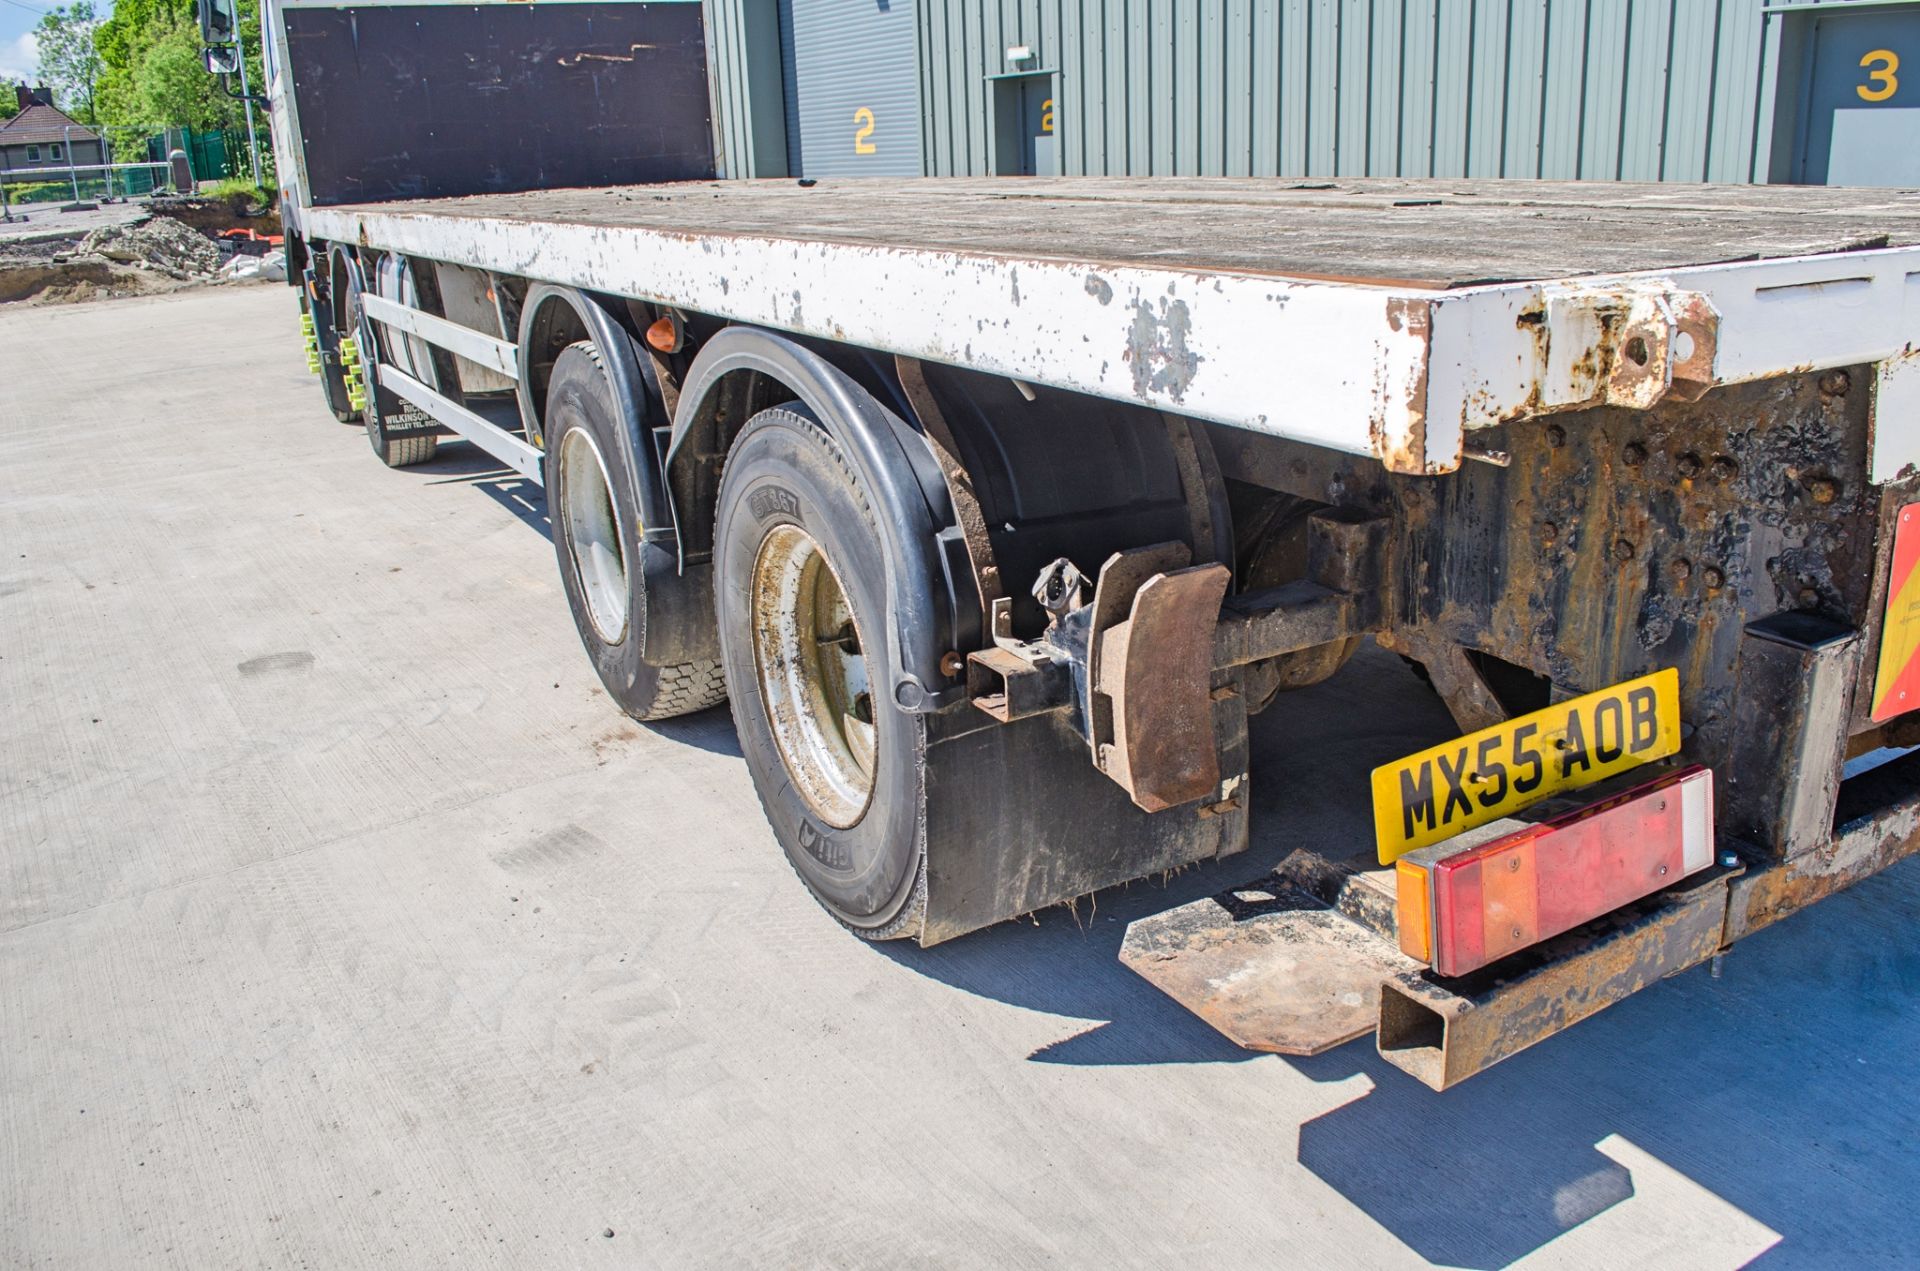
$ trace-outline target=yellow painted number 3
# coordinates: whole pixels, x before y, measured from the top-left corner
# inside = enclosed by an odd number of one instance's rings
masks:
[[[1867,53],[1859,63],[1862,68],[1870,68],[1867,79],[1875,86],[1863,84],[1856,87],[1857,96],[1868,102],[1880,102],[1888,100],[1898,91],[1899,83],[1896,74],[1899,68],[1899,58],[1892,50],[1880,49]]]
[[[865,106],[856,109],[853,117],[855,122],[860,125],[855,134],[855,153],[861,155],[869,155],[877,153],[877,148],[873,142],[869,140],[875,130],[876,124],[875,115],[871,109]]]

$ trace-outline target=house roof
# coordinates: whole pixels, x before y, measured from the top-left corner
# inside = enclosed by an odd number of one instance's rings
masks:
[[[98,134],[52,106],[36,103],[10,119],[0,123],[0,144],[9,145],[72,141],[98,141]]]

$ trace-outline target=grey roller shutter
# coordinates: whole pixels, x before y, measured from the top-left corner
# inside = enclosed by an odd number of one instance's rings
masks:
[[[915,0],[780,0],[789,167],[796,176],[916,176],[922,173]]]

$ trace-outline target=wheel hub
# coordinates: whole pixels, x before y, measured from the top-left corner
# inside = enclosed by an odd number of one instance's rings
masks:
[[[828,826],[845,829],[859,822],[872,798],[876,747],[876,724],[860,633],[840,582],[816,541],[799,526],[777,525],[761,543],[752,573],[750,604],[755,659],[762,697],[777,748],[797,791]]]
[[[559,505],[576,578],[596,634],[607,644],[617,644],[627,629],[629,599],[627,564],[606,466],[595,442],[583,428],[573,428],[566,433],[559,455]]]

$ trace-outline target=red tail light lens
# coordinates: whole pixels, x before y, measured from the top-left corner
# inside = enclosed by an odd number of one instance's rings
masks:
[[[1714,854],[1712,772],[1697,765],[1638,786],[1616,797],[1467,848],[1443,843],[1402,856],[1396,863],[1398,926],[1403,951],[1430,964],[1440,976],[1461,975],[1655,892],[1711,865]]]

